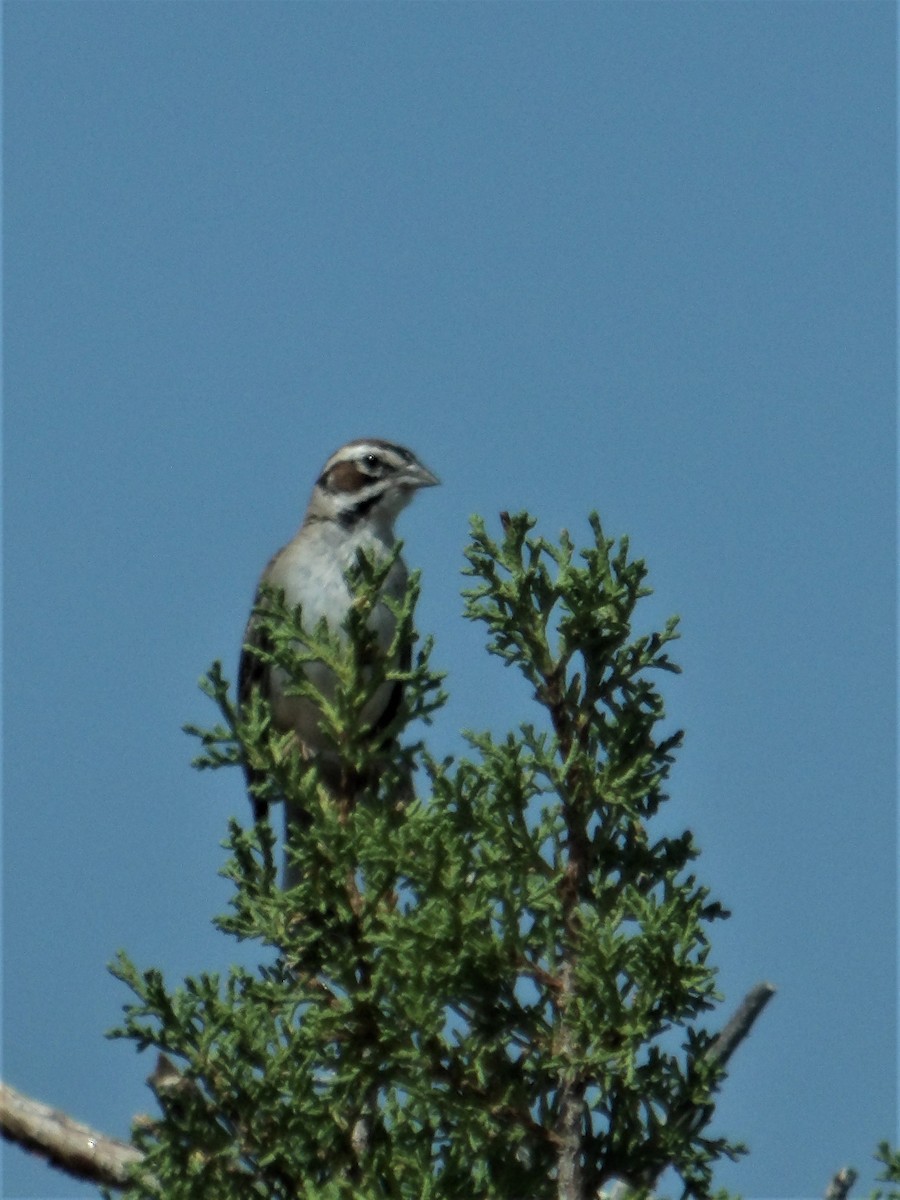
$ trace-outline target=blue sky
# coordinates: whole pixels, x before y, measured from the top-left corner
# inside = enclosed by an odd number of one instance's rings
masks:
[[[436,751],[459,751],[461,727],[505,729],[531,716],[527,688],[483,653],[481,630],[461,620],[460,570],[469,514],[528,507],[546,532],[586,536],[590,508],[647,559],[656,593],[644,608],[647,625],[680,612],[682,677],[664,682],[670,714],[688,737],[672,779],[671,823],[692,828],[703,850],[698,874],[735,913],[714,941],[727,1016],[753,982],[769,978],[780,991],[734,1062],[716,1124],[753,1151],[718,1180],[749,1197],[820,1196],[833,1170],[852,1162],[867,1192],[875,1142],[896,1136],[894,107],[895,7],[887,3],[190,3],[18,3],[5,6],[5,509],[4,1076],[18,1087],[118,1136],[153,1101],[143,1082],[152,1062],[103,1037],[127,996],[104,968],[118,947],[170,977],[228,966],[234,948],[209,926],[228,901],[219,844],[230,814],[248,815],[238,774],[196,775],[181,722],[214,720],[195,682],[216,657],[232,672],[258,570],[298,524],[317,468],[347,438],[375,433],[409,444],[444,481],[402,517],[408,559],[425,575],[419,625],[434,632],[453,698],[433,731]],[[12,1149],[4,1149],[6,1196],[59,1197],[93,1194]]]

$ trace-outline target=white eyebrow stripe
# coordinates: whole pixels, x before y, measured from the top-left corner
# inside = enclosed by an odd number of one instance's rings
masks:
[[[415,461],[414,456],[409,452],[387,443],[384,444],[361,442],[343,447],[328,460],[323,471],[324,475],[333,467],[343,462],[355,463],[362,470],[367,469],[364,460],[368,455],[372,455],[387,468],[397,470]]]

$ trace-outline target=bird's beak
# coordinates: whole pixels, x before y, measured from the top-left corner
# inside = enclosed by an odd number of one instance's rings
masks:
[[[417,462],[409,465],[405,468],[401,482],[404,486],[414,489],[439,485],[440,481],[436,475]]]

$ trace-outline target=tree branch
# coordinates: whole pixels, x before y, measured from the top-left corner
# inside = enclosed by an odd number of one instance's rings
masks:
[[[131,1145],[110,1137],[76,1121],[63,1112],[30,1098],[7,1084],[0,1083],[0,1132],[4,1138],[43,1158],[51,1165],[77,1178],[113,1188],[123,1188],[128,1183],[128,1166],[142,1160],[143,1155]]]
[[[582,1158],[584,1135],[584,1081],[576,1076],[562,1072],[559,1083],[558,1114],[555,1131],[558,1163],[557,1192],[558,1200],[582,1200],[585,1186]],[[570,1001],[574,991],[573,983],[574,967],[571,957],[567,957],[561,972],[563,1001]],[[571,1033],[566,1025],[567,1015],[565,1007],[561,1010],[563,1025],[560,1043],[562,1055],[568,1058],[573,1052]]]
[[[775,986],[767,982],[755,985],[745,996],[738,1008],[720,1032],[708,1052],[708,1058],[725,1066],[740,1043],[746,1038],[763,1009],[776,991]]]
[[[848,1195],[856,1180],[858,1174],[853,1169],[845,1167],[837,1171],[831,1180],[824,1194],[824,1200],[847,1200]]]
[[[747,993],[734,1013],[719,1033],[706,1052],[709,1059],[725,1067],[739,1045],[749,1034],[754,1024],[768,1002],[776,992],[774,985],[765,982],[756,985]],[[607,1200],[624,1200],[633,1189],[638,1187],[653,1192],[663,1171],[654,1169],[629,1180],[622,1178],[614,1179],[602,1194]],[[670,1113],[670,1123],[683,1119],[695,1119],[695,1112],[690,1107],[683,1112]],[[854,1180],[850,1180],[844,1193],[827,1193],[824,1200],[844,1200]]]

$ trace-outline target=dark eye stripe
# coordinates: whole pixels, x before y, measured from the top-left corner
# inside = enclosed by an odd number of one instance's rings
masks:
[[[361,468],[365,471],[379,477],[385,473],[389,468],[387,463],[380,457],[374,453],[370,453],[365,455],[359,460]]]

